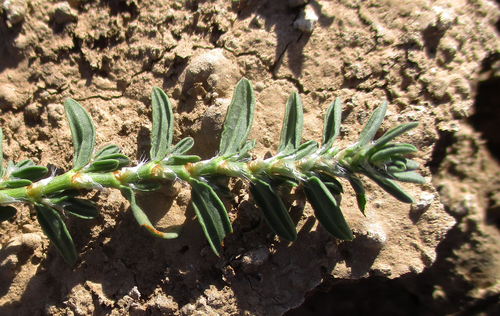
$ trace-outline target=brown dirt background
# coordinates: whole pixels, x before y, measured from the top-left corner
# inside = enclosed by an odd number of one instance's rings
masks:
[[[304,102],[305,120],[303,140],[321,139],[322,119],[328,105],[339,95],[343,101],[343,129],[337,145],[346,146],[354,142],[369,114],[386,98],[390,104],[382,132],[400,122],[420,121],[418,129],[401,138],[420,148],[416,159],[429,184],[403,186],[417,199],[415,205],[402,205],[367,180],[368,202],[366,217],[360,215],[348,186],[341,207],[356,237],[352,242],[337,242],[318,226],[300,188],[282,194],[300,233],[297,241],[290,244],[276,238],[262,220],[243,181],[232,181],[232,196],[225,201],[235,232],[227,237],[221,258],[212,254],[190,206],[190,191],[180,183],[168,183],[157,193],[139,196],[139,201],[159,229],[183,223],[183,232],[177,240],[157,240],[137,225],[119,193],[109,190],[91,192],[87,195],[101,207],[98,219],[87,221],[67,217],[67,224],[81,257],[74,267],[67,266],[40,230],[33,209],[21,205],[16,217],[0,225],[0,315],[284,315],[497,315],[500,311],[500,231],[499,107],[498,102],[500,43],[498,36],[499,6],[493,1],[438,1],[370,0],[308,1],[218,0],[179,1],[119,0],[88,1],[4,0],[0,12],[0,123],[4,133],[4,156],[6,160],[32,159],[59,172],[70,169],[72,158],[71,138],[61,105],[68,96],[78,101],[90,112],[97,129],[97,148],[113,143],[119,145],[135,164],[148,157],[151,124],[150,95],[153,85],[163,88],[171,99],[175,115],[175,141],[191,135],[197,143],[191,152],[208,159],[216,153],[222,122],[235,85],[242,76],[251,80],[256,92],[256,115],[250,137],[257,139],[256,158],[276,151],[286,98],[294,90],[299,92]],[[317,22],[310,33],[304,25]]]

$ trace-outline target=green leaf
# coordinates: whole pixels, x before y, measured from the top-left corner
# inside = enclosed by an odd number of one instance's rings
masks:
[[[375,141],[374,146],[376,148],[380,148],[390,141],[409,130],[410,130],[416,127],[420,123],[416,122],[408,122],[410,123],[405,123],[395,127],[386,132],[385,134]]]
[[[35,165],[33,161],[29,159],[25,159],[15,164],[15,168],[17,169],[21,169],[25,167],[33,166]]]
[[[212,188],[208,185],[196,179],[192,178],[189,182],[192,188],[191,194],[193,206],[197,216],[198,220],[213,251],[218,256],[222,246],[225,236],[233,232],[231,224],[225,208],[222,202]]]
[[[255,146],[256,140],[254,139],[250,140],[247,140],[239,151],[237,152],[239,152],[238,156],[233,160],[238,161],[244,159],[250,158],[251,157],[248,152],[252,150]]]
[[[99,160],[92,163],[85,167],[85,172],[108,172],[113,171],[118,169],[119,165],[119,161],[114,159],[107,159],[105,160]]]
[[[72,198],[80,195],[80,191],[76,189],[70,189],[60,192],[56,193],[47,198],[48,202],[52,204],[60,204],[64,201],[70,198]]]
[[[168,157],[165,162],[166,165],[184,165],[188,163],[198,162],[201,158],[199,156],[193,155],[185,155],[177,154]]]
[[[131,189],[143,192],[150,192],[155,191],[161,188],[163,188],[162,187],[161,183],[155,181],[151,181],[145,180],[144,181],[140,181],[132,183],[131,185]]]
[[[367,123],[360,134],[358,141],[358,146],[361,147],[367,144],[372,141],[380,126],[384,118],[387,108],[387,101],[384,101],[381,106],[374,111],[370,117]]]
[[[325,151],[331,148],[340,131],[341,123],[341,113],[342,115],[341,101],[338,96],[335,101],[331,103],[326,113],[325,117],[322,142],[322,147],[324,151]]]
[[[174,123],[173,120],[173,114],[170,102],[166,94],[158,87],[154,87],[152,93],[152,123],[151,148],[150,153],[152,161],[158,162],[165,158],[170,150],[173,134]]]
[[[332,194],[337,195],[344,193],[343,187],[341,183],[334,177],[326,173],[322,172],[318,174],[319,178],[329,189]]]
[[[405,164],[406,166],[406,170],[412,171],[410,170],[416,170],[420,167],[418,163],[410,159],[404,159],[406,160]]]
[[[135,218],[139,225],[147,229],[152,235],[166,239],[173,239],[178,237],[180,230],[180,226],[173,226],[169,228],[165,232],[157,231],[151,223],[146,215],[136,202],[134,194],[132,188],[122,186],[120,190],[123,196],[129,201],[132,212]]]
[[[235,89],[233,97],[227,112],[221,137],[220,146],[220,156],[231,156],[237,153],[242,147],[246,141],[250,132],[253,119],[255,104],[255,98],[253,89],[251,83],[246,79],[244,78],[240,80]]]
[[[364,174],[367,176],[388,193],[400,201],[406,203],[414,203],[413,198],[407,193],[397,184],[393,181],[374,174],[368,173],[368,172]]]
[[[35,181],[43,177],[47,174],[48,170],[46,167],[42,166],[36,166],[32,165],[34,166],[27,166],[17,170],[14,170],[11,174],[11,176],[16,177],[14,178],[24,179],[32,181]]]
[[[301,99],[298,93],[294,91],[287,100],[285,113],[283,125],[281,133],[280,143],[278,147],[278,152],[283,155],[287,155],[291,153],[297,149],[301,141],[303,125],[303,112]]]
[[[356,196],[358,207],[363,214],[364,214],[365,209],[367,200],[366,201],[366,196],[364,187],[361,181],[357,176],[353,175],[349,177],[349,181],[352,187],[356,194]]]
[[[194,141],[192,137],[186,137],[177,143],[170,151],[171,154],[174,155],[183,155],[189,151],[193,146],[194,145]]]
[[[353,240],[353,235],[335,199],[323,182],[318,178],[313,176],[304,181],[304,189],[307,199],[313,208],[317,219],[326,231],[336,238],[343,240]]]
[[[10,206],[0,206],[0,222],[2,222],[11,218],[15,216],[17,212],[17,211],[14,207]]]
[[[104,157],[112,155],[117,154],[120,152],[120,148],[116,145],[113,144],[109,145],[108,145],[99,150],[94,156],[94,160],[100,160],[102,156],[103,157]]]
[[[404,143],[400,144],[390,144],[376,151],[370,158],[371,162],[379,161],[383,161],[387,160],[392,157],[398,155],[403,155],[415,152],[417,152],[417,151],[416,147],[410,144]]]
[[[69,98],[67,98],[64,105],[66,114],[70,127],[73,139],[74,150],[73,170],[77,171],[84,167],[89,161],[93,152],[95,140],[95,130],[89,114],[75,101]]]
[[[288,241],[295,241],[297,238],[297,234],[295,226],[281,199],[272,188],[270,184],[260,179],[255,179],[250,185],[250,191],[254,201],[261,211],[265,220],[271,229],[281,238]]]
[[[10,180],[4,181],[0,183],[1,188],[18,188],[28,186],[32,183],[30,180],[22,179],[18,179],[14,180]]]
[[[398,172],[390,173],[389,175],[394,179],[398,181],[412,183],[417,183],[421,184],[426,183],[426,182],[425,178],[421,176],[421,175],[414,171],[407,171],[405,172]]]
[[[126,166],[130,163],[130,159],[126,156],[122,154],[118,153],[114,153],[116,154],[103,155],[99,156],[99,158],[94,160],[98,161],[113,160],[114,160],[118,161],[118,165],[115,170],[122,168]]]
[[[75,246],[66,226],[58,212],[54,209],[41,204],[35,204],[35,208],[37,213],[37,218],[43,231],[58,250],[67,264],[72,265],[77,262],[77,254]]]
[[[315,140],[310,140],[300,145],[294,153],[294,160],[297,161],[305,157],[314,153],[318,148],[318,144]]]
[[[64,203],[63,209],[67,212],[73,215],[83,219],[92,219],[98,216],[99,212],[94,203],[91,202],[91,201],[80,199],[69,197]]]

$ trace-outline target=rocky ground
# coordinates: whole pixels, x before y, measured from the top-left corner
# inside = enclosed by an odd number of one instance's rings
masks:
[[[97,147],[117,143],[135,164],[148,157],[151,122],[150,91],[155,85],[165,90],[172,102],[176,122],[174,142],[191,135],[197,143],[191,152],[207,159],[215,155],[224,116],[236,83],[243,77],[250,79],[256,91],[256,113],[250,137],[256,139],[255,157],[276,152],[286,99],[292,91],[298,91],[304,101],[305,121],[303,140],[321,140],[322,119],[329,104],[338,96],[343,100],[343,126],[338,146],[352,145],[369,115],[386,98],[390,103],[382,131],[402,122],[419,121],[419,128],[399,139],[414,144],[420,152],[413,158],[423,166],[419,171],[429,182],[423,185],[403,185],[418,201],[411,206],[400,203],[365,178],[368,195],[366,217],[358,211],[352,191],[346,190],[341,207],[356,237],[351,243],[335,240],[318,225],[300,187],[284,197],[299,231],[299,240],[290,244],[274,236],[262,219],[243,181],[232,182],[232,196],[225,201],[235,232],[226,238],[221,257],[213,255],[193,212],[189,190],[180,183],[168,183],[162,190],[138,199],[159,229],[178,223],[184,228],[177,240],[160,240],[136,225],[128,205],[117,191],[107,190],[87,193],[102,211],[97,219],[88,221],[67,217],[67,224],[81,257],[75,266],[67,266],[43,234],[29,205],[20,207],[16,217],[0,225],[0,315],[334,315],[378,314],[383,315],[493,315],[499,312],[500,282],[499,242],[500,212],[500,168],[498,164],[498,99],[500,47],[497,26],[500,17],[498,5],[491,1],[432,1],[376,0],[302,1],[218,0],[178,1],[120,0],[88,1],[4,0],[0,10],[0,122],[4,135],[4,159],[18,161],[25,158],[61,171],[70,169],[73,153],[70,132],[61,106],[67,96],[75,99],[89,111],[97,129]]]

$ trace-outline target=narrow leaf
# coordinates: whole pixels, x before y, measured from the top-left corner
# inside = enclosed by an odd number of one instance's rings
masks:
[[[296,161],[301,159],[315,152],[318,148],[318,144],[315,140],[310,140],[300,145],[294,153]]]
[[[242,147],[238,152],[238,156],[235,159],[235,161],[241,161],[239,160],[250,158],[250,154],[248,152],[252,150],[255,146],[256,140],[254,139],[250,140],[247,140]]]
[[[294,91],[287,100],[285,113],[283,125],[281,133],[280,143],[278,147],[278,152],[284,155],[288,155],[298,148],[301,141],[303,125],[303,112],[301,99],[298,93]]]
[[[364,187],[361,181],[358,177],[353,175],[354,176],[349,177],[349,181],[352,187],[356,194],[356,196],[358,207],[364,215],[364,213],[365,209],[367,200],[366,201],[366,196]]]
[[[25,180],[35,181],[43,177],[47,174],[48,170],[46,167],[42,166],[29,166],[16,170],[14,170],[11,174],[11,176],[21,179],[27,179]]]
[[[390,176],[394,179],[398,181],[412,183],[417,183],[421,184],[426,183],[426,182],[425,178],[421,176],[421,175],[414,171],[407,171],[405,172],[400,172],[390,173]]]
[[[179,234],[180,228],[179,226],[173,226],[168,229],[164,232],[158,231],[151,223],[146,215],[141,208],[137,205],[134,194],[131,188],[127,187],[121,187],[120,189],[123,196],[129,201],[132,212],[135,218],[139,225],[147,229],[152,235],[166,239],[172,239],[177,238]]]
[[[77,261],[77,254],[75,246],[66,226],[58,212],[54,209],[41,204],[35,204],[35,208],[37,213],[37,219],[43,231],[58,250],[67,264],[72,265]]]
[[[374,145],[376,149],[377,148],[380,148],[393,139],[409,130],[410,130],[416,127],[420,123],[416,122],[408,122],[410,123],[405,123],[400,125],[393,128],[388,131],[376,141]]]
[[[410,159],[404,159],[406,160],[405,164],[406,166],[406,170],[416,170],[420,167],[418,163]]]
[[[415,152],[417,151],[416,147],[410,144],[403,143],[401,144],[392,144],[383,148],[380,149],[373,154],[370,158],[371,161],[383,161],[388,159],[396,155],[403,155]]]
[[[119,161],[114,159],[108,159],[104,160],[99,160],[94,162],[90,164],[85,168],[85,172],[108,172],[113,171],[118,169],[119,165]]]
[[[297,234],[295,226],[281,199],[271,187],[269,184],[259,179],[257,179],[250,184],[250,191],[255,202],[261,211],[265,220],[272,230],[280,237],[288,241],[295,241],[297,238]]]
[[[73,169],[77,171],[84,167],[89,161],[92,155],[95,141],[95,130],[89,114],[75,101],[69,98],[67,98],[64,105],[66,114],[71,130],[73,140],[74,150]]]
[[[393,181],[389,179],[384,178],[380,176],[372,174],[368,172],[364,174],[367,176],[388,193],[400,201],[406,203],[413,203],[414,201],[412,197],[407,193],[397,184]]]
[[[162,160],[168,154],[172,140],[174,123],[173,120],[173,115],[170,102],[166,94],[158,87],[154,87],[152,93],[152,126],[151,145],[150,156],[153,161],[158,162]]]
[[[344,193],[343,187],[341,183],[334,177],[326,173],[321,172],[320,174],[319,172],[319,179],[329,187],[331,192],[332,192],[332,188],[334,190],[335,194],[335,195],[339,195],[343,193]]]
[[[322,146],[324,150],[328,150],[332,147],[334,142],[340,131],[341,123],[341,116],[342,112],[341,105],[341,101],[339,97],[333,102],[332,102],[327,110],[325,117],[323,133]]]
[[[122,154],[118,153],[113,153],[115,154],[106,155],[102,155],[95,161],[114,160],[118,161],[118,165],[116,170],[122,168],[126,166],[130,163],[130,159],[126,156]]]
[[[250,82],[244,78],[240,80],[235,89],[232,100],[227,112],[221,137],[220,146],[220,156],[230,156],[237,153],[246,141],[252,125],[255,105],[255,101],[254,92]]]
[[[15,180],[10,180],[4,181],[0,183],[1,188],[17,188],[21,187],[28,186],[32,183],[30,180],[22,179],[17,179]]]
[[[17,212],[17,211],[14,207],[10,206],[0,206],[0,222],[7,220],[15,216]]]
[[[117,154],[120,152],[120,148],[116,145],[113,144],[109,145],[108,145],[99,150],[94,156],[94,160],[100,160],[102,156],[103,157],[104,157],[112,155]]]
[[[171,154],[174,155],[183,155],[189,151],[193,146],[194,145],[194,141],[192,137],[186,137],[177,143],[170,151]]]
[[[166,165],[184,165],[188,163],[198,162],[201,158],[199,156],[191,155],[185,155],[177,154],[168,157],[165,162]]]
[[[353,235],[335,199],[323,182],[318,177],[309,177],[304,183],[304,190],[308,200],[315,212],[316,217],[325,230],[336,238],[343,240],[353,240]]]
[[[94,203],[90,201],[81,199],[73,198],[68,198],[65,202],[63,208],[67,212],[73,215],[83,219],[92,219],[98,216],[99,212]]]
[[[144,180],[145,181],[140,181],[132,183],[130,185],[133,190],[135,190],[143,192],[150,192],[155,191],[163,187],[162,186],[159,182],[154,181],[150,181]]]
[[[384,118],[387,108],[387,101],[384,101],[381,106],[374,111],[370,117],[367,123],[360,134],[358,141],[358,146],[363,146],[367,144],[372,141],[380,126]]]
[[[219,253],[223,244],[223,240],[225,236],[232,232],[232,227],[225,208],[223,204],[212,188],[208,185],[196,179],[192,178],[189,182],[192,188],[192,192],[191,194],[193,206],[200,224],[211,247],[215,254],[219,256]]]

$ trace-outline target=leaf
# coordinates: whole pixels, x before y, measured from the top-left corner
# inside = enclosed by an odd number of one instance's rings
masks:
[[[405,172],[398,172],[390,173],[390,176],[394,179],[398,181],[412,183],[417,183],[421,184],[426,183],[426,182],[425,178],[421,176],[421,175],[414,171],[407,171]]]
[[[139,225],[147,229],[152,235],[166,239],[173,239],[178,237],[180,230],[180,226],[173,226],[169,228],[164,232],[158,231],[151,223],[146,215],[141,208],[137,205],[134,194],[132,189],[128,187],[122,186],[120,190],[123,196],[129,201],[132,212],[135,218]]]
[[[358,146],[361,147],[367,144],[372,141],[380,126],[384,118],[387,108],[387,101],[384,101],[381,106],[374,111],[370,117],[367,123],[364,127],[358,139]]]
[[[15,164],[15,168],[17,169],[21,169],[26,167],[33,166],[35,165],[33,161],[29,159],[25,159]]]
[[[416,122],[408,122],[410,123],[405,123],[395,127],[386,132],[385,134],[375,141],[374,146],[376,148],[380,148],[390,141],[409,130],[410,130],[416,127],[420,123]]]
[[[344,193],[343,187],[341,183],[334,177],[326,173],[321,172],[321,173],[317,174],[319,175],[319,179],[327,186],[332,194],[337,195]],[[333,190],[334,192],[331,191]]]
[[[278,152],[283,155],[287,155],[291,153],[298,148],[301,141],[303,125],[303,116],[302,103],[299,95],[295,90],[287,100],[285,113],[284,120],[281,133],[280,143],[278,147]]]
[[[32,183],[30,180],[22,179],[18,179],[14,180],[10,180],[4,181],[0,183],[1,188],[18,188],[28,186]]]
[[[407,193],[397,184],[393,181],[389,179],[384,178],[380,176],[372,174],[368,172],[364,174],[367,176],[388,193],[400,201],[406,203],[414,203],[413,198]]]
[[[310,140],[300,145],[294,153],[294,159],[297,161],[315,152],[318,148],[318,144],[315,140]]]
[[[192,137],[186,137],[177,143],[170,151],[171,154],[174,155],[183,155],[187,152],[193,147],[194,143],[194,141]]]
[[[11,174],[11,176],[16,177],[14,178],[24,179],[32,181],[35,181],[43,177],[47,174],[48,170],[46,167],[42,166],[36,166],[32,165],[34,166],[27,166],[23,168],[16,170],[14,170]]]
[[[103,158],[101,157],[104,157],[112,155],[117,154],[120,152],[120,148],[116,145],[112,144],[104,147],[100,150],[94,155],[94,160],[99,160]]]
[[[98,161],[111,160],[115,160],[118,161],[118,165],[115,170],[122,168],[126,166],[130,163],[130,159],[126,156],[122,154],[118,153],[113,153],[115,154],[103,155],[99,156],[99,158],[95,160]]]
[[[17,211],[14,207],[10,206],[0,206],[0,222],[2,222],[11,218],[15,216],[17,212]]]
[[[67,98],[64,105],[66,114],[70,127],[72,135],[74,148],[73,170],[77,171],[84,167],[89,161],[92,155],[95,141],[95,130],[89,114],[75,101],[69,98]]]
[[[257,179],[250,184],[250,191],[255,202],[261,211],[265,220],[271,229],[281,238],[288,241],[295,241],[297,238],[297,234],[295,226],[281,199],[267,182],[260,179]]]
[[[183,155],[177,154],[171,156],[166,159],[165,164],[168,165],[184,165],[188,163],[198,162],[201,158],[199,156],[191,155]]]
[[[199,222],[212,249],[217,256],[219,256],[219,252],[223,244],[224,237],[233,231],[231,225],[230,221],[225,208],[223,204],[212,188],[208,185],[196,179],[192,178],[189,182],[192,188],[191,194],[193,206]]]
[[[417,151],[416,147],[410,144],[403,143],[401,144],[391,144],[385,147],[378,150],[370,157],[370,161],[374,162],[377,161],[382,161],[387,160],[392,157],[398,155],[403,155],[415,152]]]
[[[416,170],[420,167],[418,163],[410,159],[404,159],[406,160],[405,164],[406,166],[406,170],[412,171],[410,170]]]
[[[105,160],[99,160],[92,163],[85,167],[85,172],[108,172],[113,171],[118,169],[119,165],[119,161],[114,159],[107,159]]]
[[[340,131],[341,123],[341,116],[342,112],[341,105],[341,101],[338,96],[335,101],[331,103],[326,113],[325,117],[322,142],[322,147],[325,151],[331,148],[334,142]]]
[[[343,240],[352,240],[353,236],[351,231],[335,199],[323,182],[318,178],[313,176],[304,181],[304,189],[307,199],[315,211],[315,216],[326,231],[336,238]]]
[[[163,188],[162,187],[161,183],[155,181],[151,181],[143,180],[145,181],[140,181],[132,183],[130,185],[133,190],[135,190],[143,192],[150,192],[155,191],[161,188]]]
[[[63,220],[57,211],[50,207],[36,203],[35,207],[37,214],[37,218],[43,231],[58,250],[67,264],[72,265],[77,262],[77,254],[75,246]]]
[[[56,193],[47,198],[48,202],[52,204],[59,204],[64,201],[70,198],[72,198],[80,195],[80,191],[76,189],[70,189],[60,192]]]
[[[250,140],[247,140],[244,144],[239,150],[238,152],[238,156],[233,160],[236,161],[240,161],[240,160],[249,158],[251,156],[247,153],[250,151],[255,147],[256,140],[254,139]]]
[[[91,201],[69,197],[65,202],[63,208],[66,212],[70,213],[75,216],[84,219],[92,219],[98,216],[99,212],[95,205]]]
[[[150,153],[151,159],[157,163],[163,159],[167,155],[170,150],[170,146],[172,141],[174,124],[173,119],[173,114],[170,102],[166,94],[158,87],[154,87],[152,93],[152,123],[151,148]]]
[[[352,187],[356,194],[356,196],[358,207],[363,214],[364,214],[365,209],[367,201],[364,187],[361,181],[357,176],[353,175],[349,177],[349,181]]]
[[[231,156],[237,153],[239,149],[243,146],[247,139],[252,125],[255,105],[255,98],[253,89],[250,82],[244,78],[240,80],[235,89],[232,100],[227,112],[224,124],[223,131],[221,135],[220,147],[219,151],[221,156]]]

